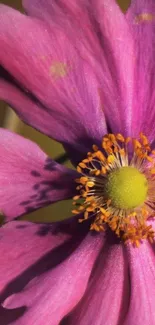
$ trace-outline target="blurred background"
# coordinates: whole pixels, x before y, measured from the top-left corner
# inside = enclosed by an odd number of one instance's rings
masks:
[[[22,135],[23,136],[30,139],[35,142],[39,144],[39,145],[48,155],[54,159],[58,158],[66,165],[73,168],[70,163],[64,156],[64,151],[62,146],[58,143],[52,140],[28,126],[21,122],[10,107],[8,107],[5,103],[0,101],[0,126],[11,130]],[[49,221],[60,220],[67,217],[71,216],[72,204],[71,200],[66,200],[68,201],[59,202],[48,207],[43,208],[28,215],[23,217],[23,219],[32,220],[37,222],[42,221]],[[0,3],[6,4],[11,6],[19,10],[22,10],[22,0],[0,0]],[[123,11],[126,11],[130,3],[130,0],[117,0],[118,3]]]

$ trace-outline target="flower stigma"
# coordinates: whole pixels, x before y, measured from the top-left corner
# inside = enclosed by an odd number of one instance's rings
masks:
[[[141,132],[138,140],[130,137],[125,138],[120,134],[108,134],[103,137],[101,150],[94,144],[92,152],[88,152],[87,157],[78,164],[77,170],[81,175],[76,181],[78,184],[77,189],[80,193],[73,198],[74,209],[72,212],[76,214],[83,213],[83,218],[78,221],[80,222],[91,219],[91,223],[90,230],[103,231],[109,227],[119,237],[126,242],[129,241],[138,247],[142,239],[147,239],[152,243],[154,239],[154,231],[150,221],[155,215],[155,151],[151,150],[147,137]]]
[[[116,208],[125,209],[129,209],[135,208],[140,205],[143,204],[147,196],[148,186],[148,182],[144,174],[140,173],[135,167],[129,167],[131,166],[127,167],[123,167],[117,170],[112,171],[107,178],[106,182],[105,183],[105,196],[110,197],[112,203]]]

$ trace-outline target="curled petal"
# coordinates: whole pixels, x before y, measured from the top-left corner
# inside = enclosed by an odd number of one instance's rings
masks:
[[[13,218],[29,212],[54,202],[72,197],[75,192],[75,184],[74,180],[76,176],[76,172],[58,164],[46,156],[46,154],[35,144],[29,140],[25,139],[22,137],[4,129],[0,129],[0,207],[0,211],[8,221]]]

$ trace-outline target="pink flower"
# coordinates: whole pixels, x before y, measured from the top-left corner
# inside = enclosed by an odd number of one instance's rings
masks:
[[[0,5],[0,98],[10,104],[24,121],[49,136],[61,142],[75,165],[85,158],[94,143],[93,158],[97,167],[103,166],[102,173],[110,174],[107,168],[112,168],[115,172],[115,165],[111,158],[111,147],[115,163],[128,166],[126,153],[128,152],[130,160],[134,151],[133,163],[148,181],[148,172],[154,175],[148,143],[142,132],[146,134],[152,147],[155,147],[154,71],[155,45],[155,4],[153,0],[133,0],[126,16],[122,13],[114,0],[24,0],[23,4],[28,17],[4,5]],[[0,209],[8,222],[0,230],[1,263],[0,273],[1,295],[0,324],[5,325],[119,325],[155,325],[154,303],[155,299],[155,267],[154,242],[145,239],[144,228],[142,228],[141,245],[137,248],[130,243],[125,245],[114,233],[121,236],[122,225],[118,227],[117,216],[123,217],[124,235],[133,235],[134,230],[130,233],[123,214],[115,215],[115,210],[111,212],[111,220],[108,214],[108,202],[93,203],[92,196],[97,195],[98,175],[93,176],[93,166],[82,181],[77,172],[68,169],[51,160],[34,143],[1,128],[0,133]],[[93,227],[99,227],[97,222],[102,220],[109,225],[105,232],[95,232],[89,231],[92,218],[84,214],[86,221],[78,224],[77,217],[53,224],[36,224],[20,221],[10,221],[25,213],[56,201],[70,198],[76,194],[75,178],[80,178],[80,183],[86,193],[85,202],[79,207],[85,207],[91,195],[91,213],[99,208],[102,214]],[[96,146],[100,146],[103,136],[105,140],[116,141],[104,135],[113,131],[118,141],[103,147],[104,157]],[[149,183],[152,187],[148,203],[150,215],[154,213],[154,176],[149,176]],[[125,137],[137,138],[141,132],[141,143],[133,140],[134,150],[120,139],[120,132]],[[102,189],[104,194],[111,193],[115,201],[118,194],[113,189],[110,179],[106,189]],[[133,216],[145,218],[148,211],[133,209]],[[79,172],[85,170],[93,160],[78,165]],[[141,198],[144,193],[143,184],[136,194]],[[155,229],[154,220],[146,218],[146,222]],[[114,182],[118,184],[118,179],[114,173]],[[113,152],[119,142],[119,151]],[[151,238],[150,227],[146,237]],[[143,164],[143,154],[148,162]],[[107,209],[104,214],[103,208],[107,203]],[[120,199],[126,200],[124,192]],[[129,223],[135,230],[135,223]],[[88,161],[93,155],[88,154]]]

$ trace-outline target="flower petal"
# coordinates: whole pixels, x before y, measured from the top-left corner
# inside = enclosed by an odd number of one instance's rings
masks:
[[[133,127],[133,131],[134,137],[138,135],[141,130],[148,136],[150,141],[153,142],[155,137],[155,108],[154,110],[155,102],[155,59],[155,44],[154,40],[155,36],[155,2],[152,0],[133,0],[127,12],[126,16],[131,32],[134,42],[135,54],[134,52],[135,66],[135,75],[134,90],[133,97],[134,95],[133,110],[134,114]]]
[[[131,289],[131,293],[129,309],[124,323],[122,325],[150,325],[155,324],[155,311],[154,307],[155,295],[155,254],[150,244],[146,241],[144,241],[139,248],[134,248],[131,244],[128,248],[128,256],[130,272]]]
[[[37,224],[25,221],[13,221],[6,224],[0,228],[0,245],[3,255],[1,253],[1,265],[0,274],[1,272],[0,280],[0,284],[1,292],[6,289],[7,284],[20,275],[31,266],[34,265],[43,257],[54,249],[64,244],[64,242],[69,240],[71,237],[70,233],[56,232],[57,224]],[[1,302],[3,299],[1,295]],[[38,270],[39,275],[40,270]],[[12,267],[9,266],[12,264]]]
[[[16,92],[13,96],[13,91],[7,95],[7,88],[5,92],[5,99],[2,90],[0,96],[11,103],[11,102],[22,119],[59,141],[65,144],[75,147],[80,150],[85,146],[85,153],[94,142],[98,142],[107,131],[103,112],[100,101],[99,86],[91,65],[87,62],[86,58],[78,53],[78,46],[75,41],[74,47],[71,41],[64,32],[55,22],[51,23],[50,27],[42,21],[28,17],[8,7],[0,5],[0,63],[16,80],[16,84],[20,84],[22,91],[34,101],[38,103],[38,110],[35,104],[35,114],[33,110],[27,108],[21,103],[21,108],[14,105],[15,99],[13,98],[19,96]],[[43,118],[37,126],[37,114],[42,115],[50,121],[46,124]],[[51,125],[45,130],[45,124]],[[23,36],[26,30],[26,37]]]
[[[0,206],[0,210],[8,220],[18,216],[54,202],[72,197],[75,193],[75,184],[74,180],[77,175],[76,172],[58,164],[46,156],[36,144],[22,137],[4,129],[0,129]]]
[[[111,127],[113,133],[122,132],[126,135],[132,135],[132,130],[134,117],[133,104],[134,71],[135,67],[134,54],[134,46],[130,31],[124,15],[117,4],[115,0],[91,0],[93,14],[96,27],[100,36],[100,40],[104,55],[105,61],[103,64],[103,72],[105,72],[107,66],[109,70],[109,76],[106,72],[107,80],[102,75],[102,80],[100,80],[102,92],[105,116],[109,126]]]
[[[81,228],[72,238],[68,236],[60,234],[54,235],[53,231],[53,227],[47,226],[47,231],[43,232],[45,236],[41,236],[41,232],[36,225],[30,225],[27,223],[19,223],[13,222],[0,229],[1,240],[0,241],[1,249],[4,253],[1,257],[1,279],[2,283],[4,278],[6,285],[1,295],[4,310],[12,311],[12,314],[24,307],[23,315],[11,324],[30,325],[42,325],[46,321],[46,325],[58,325],[62,318],[78,303],[85,291],[92,268],[104,241],[103,235],[95,236],[82,234]],[[5,317],[2,322],[5,323]]]
[[[74,23],[72,26],[73,30],[76,26],[76,23],[80,22],[81,27],[82,25],[86,27],[88,22],[89,22],[88,11],[89,2],[88,0],[82,1],[72,0],[68,0],[67,2],[64,0],[53,0],[51,4],[51,0],[33,0],[33,2],[30,0],[23,0],[22,2],[25,10],[28,15],[43,19],[49,24],[51,23],[51,20],[55,20],[58,24],[62,24],[62,23],[66,25],[66,27],[72,23],[74,18]]]
[[[61,27],[65,26],[65,31],[70,30],[69,35],[73,34],[72,30],[75,30],[74,43],[78,33],[85,44],[86,40],[82,39],[84,34],[89,43],[85,47],[85,55],[90,43],[94,51],[89,49],[86,59],[93,65],[99,84],[100,97],[108,125],[112,130],[112,132],[122,132],[128,135],[132,136],[132,124],[134,119],[133,102],[134,72],[134,54],[133,41],[127,24],[124,15],[114,0],[108,0],[74,1],[70,0],[66,2],[65,0],[56,1],[52,1],[38,0],[33,1],[28,0],[24,0],[24,6],[29,14],[45,20],[50,25],[51,19],[57,22]],[[79,47],[79,51],[81,44],[77,43]],[[92,61],[91,53],[94,57]],[[95,56],[97,59],[95,62]]]
[[[119,243],[118,245],[114,244],[110,245],[105,245],[96,263],[96,268],[93,273],[88,286],[85,294],[83,298],[75,310],[68,317],[65,324],[70,325],[88,325],[92,324],[99,325],[115,325],[122,324],[123,319],[127,309],[129,296],[127,265],[123,251],[123,246]]]

